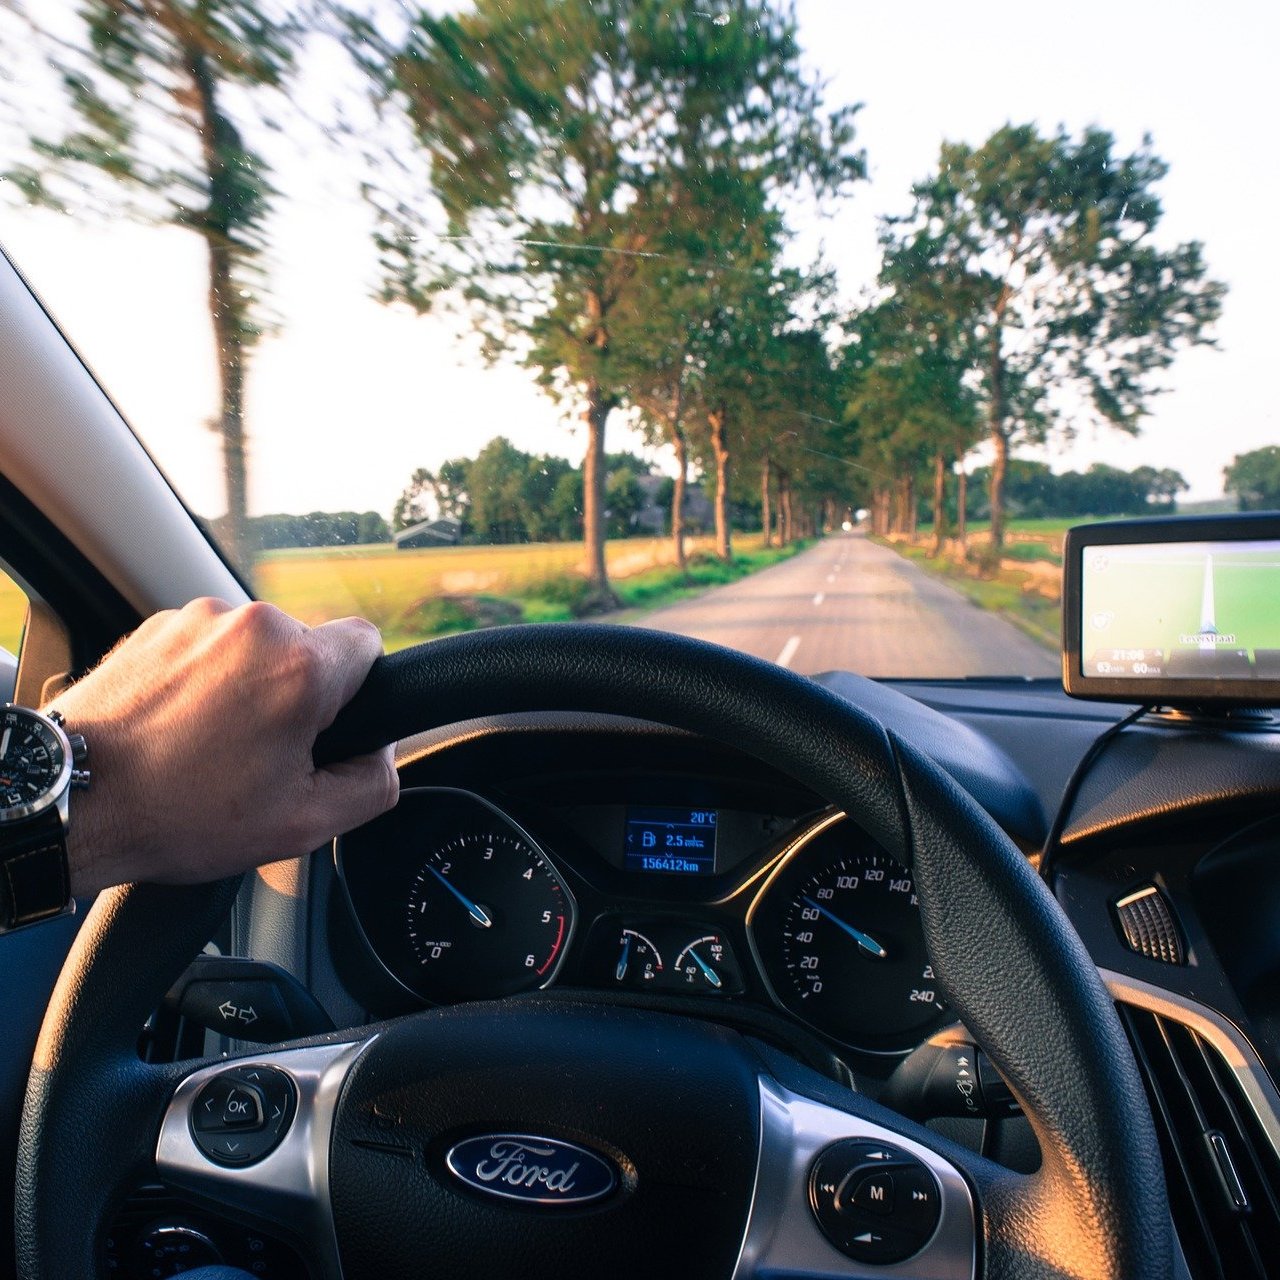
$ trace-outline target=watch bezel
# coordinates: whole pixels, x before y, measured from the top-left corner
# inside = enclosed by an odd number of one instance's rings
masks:
[[[0,716],[17,713],[43,723],[53,733],[63,751],[62,767],[57,777],[36,800],[0,810],[0,826],[7,826],[37,816],[58,804],[61,797],[68,791],[74,766],[72,745],[64,728],[46,714],[12,703],[0,705]]]

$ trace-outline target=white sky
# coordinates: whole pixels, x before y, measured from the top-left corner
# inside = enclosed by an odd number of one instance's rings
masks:
[[[1182,354],[1139,440],[1097,433],[1046,455],[1057,470],[1101,460],[1124,468],[1146,463],[1180,469],[1200,499],[1221,493],[1221,468],[1236,453],[1280,440],[1272,381],[1280,278],[1274,231],[1280,186],[1274,161],[1280,7],[1260,0],[1223,0],[1212,6],[1181,0],[1080,0],[1068,6],[1000,0],[972,3],[799,0],[802,37],[814,65],[831,78],[830,103],[862,101],[859,138],[868,151],[871,175],[837,216],[807,234],[821,238],[850,298],[872,281],[876,268],[876,217],[905,208],[911,182],[929,173],[943,137],[977,143],[1007,120],[1110,128],[1128,150],[1149,130],[1172,171],[1164,184],[1163,238],[1204,240],[1211,272],[1230,284],[1217,350]],[[253,356],[249,403],[252,510],[389,509],[414,468],[475,451],[494,434],[504,433],[525,449],[581,456],[582,437],[520,369],[485,369],[448,320],[422,319],[377,305],[369,296],[374,264],[365,215],[342,163],[317,145],[309,155],[280,164],[274,182],[286,195],[274,228],[273,305],[283,324]],[[223,509],[217,439],[205,426],[215,409],[212,345],[204,306],[203,254],[196,237],[176,230],[92,225],[0,204],[0,238],[193,507],[208,515]],[[629,443],[616,416],[613,448]]]

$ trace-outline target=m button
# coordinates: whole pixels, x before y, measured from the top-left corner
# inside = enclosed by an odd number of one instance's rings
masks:
[[[853,1205],[863,1210],[880,1215],[888,1215],[893,1212],[895,1199],[895,1183],[893,1174],[885,1172],[877,1172],[868,1174],[857,1181],[850,1198]]]

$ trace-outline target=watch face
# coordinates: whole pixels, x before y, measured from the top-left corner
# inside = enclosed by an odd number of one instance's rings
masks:
[[[60,780],[66,761],[64,748],[54,729],[41,718],[19,708],[7,708],[0,715],[0,819],[15,817],[37,805]]]

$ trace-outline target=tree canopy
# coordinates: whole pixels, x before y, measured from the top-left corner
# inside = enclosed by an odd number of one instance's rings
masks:
[[[1236,496],[1241,510],[1280,510],[1280,446],[1272,445],[1236,455],[1224,470],[1224,487],[1226,492]]]
[[[1076,138],[1062,130],[1046,136],[1033,123],[1001,127],[984,144],[944,143],[936,172],[916,187],[913,211],[889,225],[892,248],[912,254],[919,272],[938,282],[947,307],[970,336],[972,384],[981,398],[991,450],[990,495],[993,551],[998,554],[1004,532],[1002,490],[1011,446],[1075,431],[1081,424],[1103,424],[1134,434],[1160,385],[1157,378],[1183,346],[1211,342],[1211,327],[1219,314],[1225,287],[1209,278],[1201,245],[1192,241],[1165,247],[1155,237],[1164,212],[1155,188],[1168,169],[1148,142],[1132,154],[1118,153],[1113,135],[1093,126]]]
[[[123,210],[129,217],[184,228],[202,237],[208,252],[208,307],[217,351],[219,407],[215,428],[221,435],[227,503],[225,538],[241,566],[248,566],[244,400],[247,354],[261,334],[267,311],[262,304],[267,221],[275,195],[264,158],[247,142],[245,115],[259,115],[254,94],[283,88],[293,72],[302,25],[288,7],[262,0],[153,0],[80,0],[74,33],[69,40],[44,29],[40,9],[26,8],[34,35],[47,51],[72,123],[64,132],[50,126],[56,112],[28,121],[30,154],[11,165],[6,176],[32,201],[72,212]]]
[[[862,154],[853,148],[855,107],[825,112],[820,81],[803,67],[792,5],[771,0],[733,0],[715,14],[661,0],[480,0],[460,15],[418,14],[403,42],[386,48],[380,75],[386,103],[404,111],[427,161],[426,183],[435,203],[431,209],[373,192],[380,211],[385,296],[426,310],[446,295],[465,304],[490,351],[513,350],[536,370],[547,390],[582,409],[587,441],[584,468],[584,528],[589,579],[602,604],[610,600],[604,556],[606,422],[627,394],[614,322],[636,295],[647,255],[671,251],[670,231],[693,202],[706,214],[718,173],[744,174],[767,197],[807,185],[820,195],[842,190],[865,173]]]

